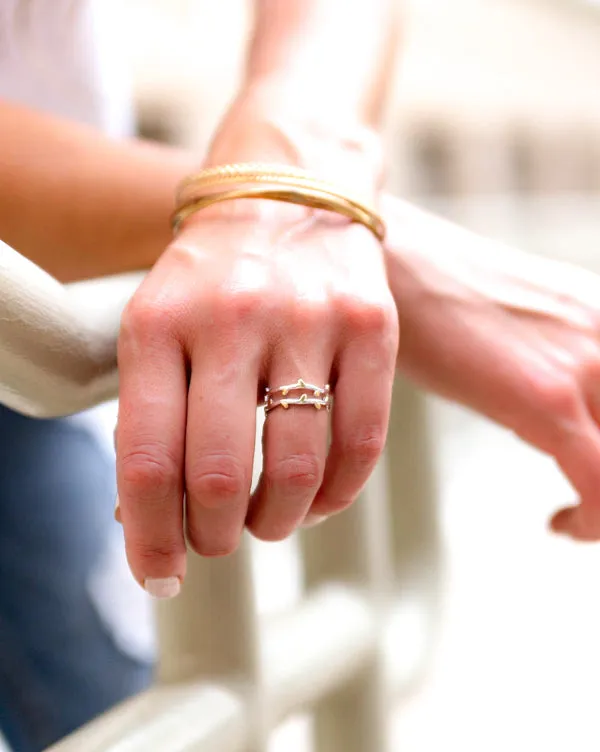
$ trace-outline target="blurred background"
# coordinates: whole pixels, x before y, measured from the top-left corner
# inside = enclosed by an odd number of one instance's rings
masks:
[[[392,722],[396,749],[406,752],[431,752],[445,748],[466,752],[518,750],[570,750],[584,752],[600,749],[598,718],[600,699],[600,552],[596,547],[578,547],[548,534],[545,523],[553,508],[572,499],[570,489],[552,464],[498,429],[460,409],[431,400],[441,507],[433,514],[440,524],[443,571],[440,629],[432,653],[427,628],[428,608],[410,597],[396,649],[407,673],[407,693]],[[406,0],[406,50],[398,74],[388,133],[391,187],[401,195],[442,212],[461,223],[536,252],[559,257],[600,270],[600,3],[580,0]],[[132,62],[136,128],[147,137],[188,145],[202,152],[217,120],[235,90],[248,29],[248,0],[122,0],[103,6],[107,31]],[[293,543],[259,548],[257,561],[262,608],[279,610],[296,597],[299,588]],[[294,722],[282,730],[272,749],[290,752],[300,747],[306,726]]]

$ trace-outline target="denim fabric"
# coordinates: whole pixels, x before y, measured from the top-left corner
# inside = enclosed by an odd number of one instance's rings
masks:
[[[37,752],[124,698],[145,688],[151,679],[151,660],[143,660],[124,650],[107,627],[90,592],[89,581],[115,533],[113,514],[115,493],[114,460],[93,431],[87,429],[84,422],[70,419],[36,421],[0,407],[0,729],[15,752]]]

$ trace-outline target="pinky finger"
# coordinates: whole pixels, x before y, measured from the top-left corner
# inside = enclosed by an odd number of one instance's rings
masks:
[[[332,442],[321,487],[311,508],[307,524],[318,521],[322,517],[341,511],[356,499],[369,478],[384,448],[389,419],[394,373],[394,362],[385,363],[381,358],[370,359],[364,345],[359,353],[349,347],[339,362],[340,375],[335,389],[332,424]],[[363,394],[369,394],[369,399],[359,398]]]

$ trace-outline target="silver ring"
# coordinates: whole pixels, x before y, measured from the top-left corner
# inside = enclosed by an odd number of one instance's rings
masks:
[[[300,377],[297,382],[274,388],[266,387],[264,399],[264,410],[266,415],[279,406],[286,410],[293,406],[313,406],[317,411],[325,408],[328,412],[331,408],[332,400],[330,385],[319,386],[306,382]]]

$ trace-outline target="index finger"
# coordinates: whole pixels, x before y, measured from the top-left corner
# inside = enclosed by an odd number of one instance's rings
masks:
[[[177,596],[185,573],[186,551],[183,527],[183,504],[184,486],[183,473],[187,396],[187,381],[184,352],[174,337],[160,333],[161,326],[139,326],[134,316],[123,328],[119,342],[119,416],[117,430],[117,478],[121,519],[124,527],[127,557],[134,577],[153,596],[163,598]]]

